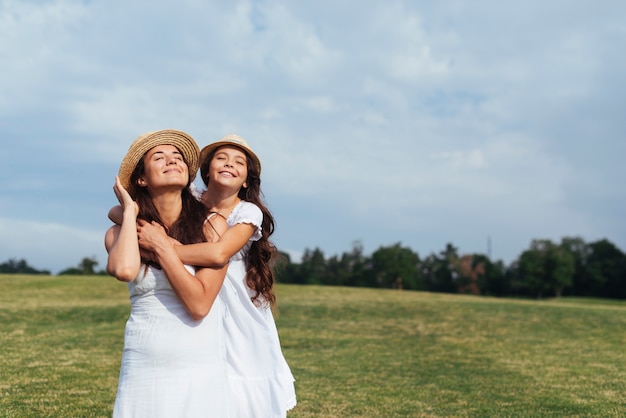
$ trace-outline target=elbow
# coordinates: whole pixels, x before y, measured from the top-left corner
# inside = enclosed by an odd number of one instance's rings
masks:
[[[138,273],[137,269],[131,266],[115,267],[107,265],[107,273],[112,276],[116,278],[117,280],[125,282],[129,282],[135,279]]]
[[[188,308],[188,311],[193,320],[198,321],[203,319],[209,314],[212,304],[210,305],[201,305],[193,307]]]
[[[228,264],[230,260],[230,254],[227,253],[223,251],[219,251],[215,256],[216,257],[215,261],[217,266],[222,267]]]
[[[204,319],[208,314],[210,310],[206,309],[195,309],[189,311],[190,315],[194,321],[198,321]]]
[[[206,313],[202,312],[194,312],[190,313],[191,316],[194,321],[199,321],[203,319],[208,315],[208,310]]]

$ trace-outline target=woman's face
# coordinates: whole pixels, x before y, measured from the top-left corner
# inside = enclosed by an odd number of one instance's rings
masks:
[[[171,145],[159,145],[149,150],[143,157],[144,169],[144,173],[139,177],[138,182],[139,186],[155,189],[163,187],[170,187],[183,188],[187,186],[189,179],[188,167],[182,155],[176,147]]]
[[[244,186],[248,176],[247,157],[243,151],[236,147],[226,145],[218,148],[211,159],[208,172],[208,180],[207,184],[213,183],[234,188],[237,190]]]

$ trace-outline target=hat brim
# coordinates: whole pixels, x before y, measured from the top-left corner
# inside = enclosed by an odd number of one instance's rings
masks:
[[[181,131],[169,129],[146,133],[140,136],[131,144],[127,153],[123,159],[120,165],[118,176],[123,187],[135,198],[136,192],[135,185],[131,184],[130,179],[134,170],[141,159],[150,149],[160,145],[171,145],[176,147],[181,153],[188,167],[189,177],[189,184],[193,181],[198,170],[199,156],[199,148],[195,140],[189,135]]]
[[[261,164],[260,160],[256,154],[243,139],[235,135],[228,135],[220,140],[203,147],[199,155],[201,179],[207,185],[207,180],[208,168],[210,163],[209,156],[218,148],[224,146],[232,146],[240,149],[246,153],[254,162],[258,168],[260,176],[261,168]]]

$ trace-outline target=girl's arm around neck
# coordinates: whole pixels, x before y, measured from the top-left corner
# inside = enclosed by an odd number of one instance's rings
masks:
[[[177,246],[175,248],[176,252],[182,261],[187,264],[192,265],[209,267],[210,266],[224,266],[229,262],[230,258],[243,248],[252,236],[255,230],[255,226],[245,223],[240,223],[229,228],[220,238],[217,242],[208,242]]]
[[[227,265],[217,268],[200,268],[195,272],[195,276],[188,271],[179,258],[170,242],[168,242],[168,245],[154,250],[157,259],[176,293],[183,303],[185,307],[194,320],[199,320],[205,317],[209,312],[214,302],[218,295],[224,280],[227,268]]]
[[[176,253],[172,241],[161,225],[154,223],[148,223],[140,220],[144,233],[140,241],[143,247],[152,252],[156,256],[156,261],[160,264],[172,287],[193,319],[200,320],[208,314],[222,286],[226,273],[227,265],[216,268],[200,268],[193,275],[188,271]],[[222,219],[223,224],[216,227],[219,232],[224,231],[227,227],[226,222]],[[205,236],[210,236],[205,224]]]

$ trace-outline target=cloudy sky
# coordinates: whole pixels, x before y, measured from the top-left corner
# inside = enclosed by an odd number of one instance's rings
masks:
[[[350,251],[355,241],[361,241],[366,254],[398,242],[424,257],[452,243],[462,253],[486,253],[491,240],[491,257],[510,263],[536,238],[579,236],[588,242],[606,238],[626,251],[626,163],[626,2],[605,0],[500,2],[490,1],[273,1],[0,0],[0,134],[3,162],[0,166],[0,261],[25,258],[34,268],[57,271],[77,265],[83,257],[96,257],[103,269],[106,259],[103,243],[108,208],[117,203],[111,188],[121,160],[131,142],[143,132],[166,128],[185,130],[202,146],[232,132],[245,137],[263,162],[262,189],[278,223],[274,240],[279,248],[295,256],[318,246],[328,256]]]

